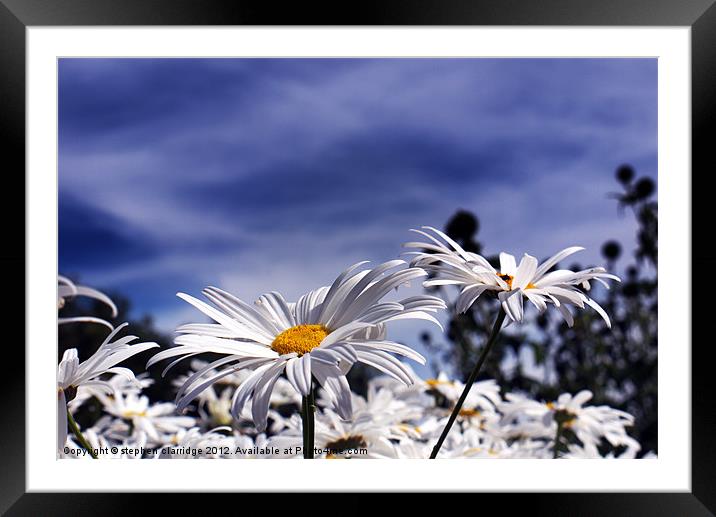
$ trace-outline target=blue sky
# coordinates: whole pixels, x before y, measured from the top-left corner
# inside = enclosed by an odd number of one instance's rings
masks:
[[[159,327],[169,331],[178,323],[200,320],[196,311],[174,296],[178,290],[197,295],[205,285],[217,285],[249,301],[265,291],[280,290],[291,300],[310,288],[330,283],[343,268],[359,260],[383,261],[401,254],[401,243],[412,238],[407,229],[427,224],[441,227],[459,207],[476,212],[482,224],[477,238],[485,244],[484,254],[528,252],[540,258],[569,245],[583,244],[582,263],[598,262],[600,245],[608,238],[633,243],[635,227],[630,217],[620,218],[605,193],[616,190],[613,172],[620,163],[632,163],[640,175],[657,176],[657,62],[651,59],[61,59],[59,66],[59,270],[65,275],[78,275],[83,283],[128,294],[134,302],[134,315],[152,313]],[[398,328],[399,338],[414,342],[418,327]]]

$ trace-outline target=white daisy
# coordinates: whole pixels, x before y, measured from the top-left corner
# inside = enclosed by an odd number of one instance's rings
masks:
[[[401,382],[394,379],[394,378],[382,375],[373,378],[368,381],[368,389],[376,391],[384,389],[390,392],[393,399],[405,402],[407,404],[424,410],[433,407],[435,401],[434,397],[426,392],[425,383],[418,375],[413,372],[412,376],[417,379],[421,379],[417,383],[407,386]]]
[[[71,280],[58,274],[58,310],[64,307],[67,299],[78,296],[83,296],[96,299],[106,304],[112,311],[112,317],[115,318],[118,312],[115,304],[107,295],[95,289],[88,287],[74,284]],[[58,324],[64,324],[76,322],[89,322],[98,323],[107,326],[110,330],[114,327],[108,322],[99,318],[88,316],[78,316],[80,317],[58,318]]]
[[[482,410],[493,411],[495,406],[501,402],[500,392],[500,388],[494,378],[474,383],[463,406],[467,410]],[[464,384],[456,380],[451,380],[445,372],[440,372],[437,378],[425,380],[423,384],[426,390],[438,392],[440,394],[452,403],[456,402],[464,389]]]
[[[277,380],[284,371],[293,388],[305,397],[311,392],[313,377],[327,391],[341,417],[348,419],[352,414],[351,393],[345,375],[356,361],[368,364],[407,384],[414,382],[410,371],[390,353],[402,355],[424,364],[425,359],[409,347],[386,339],[386,323],[393,320],[406,319],[423,319],[440,324],[430,313],[445,308],[444,302],[436,297],[423,295],[410,297],[396,302],[381,301],[388,293],[411,280],[428,276],[421,268],[395,269],[406,263],[401,260],[393,260],[368,270],[358,270],[365,262],[358,263],[344,271],[329,287],[323,287],[307,293],[296,302],[289,305],[277,291],[262,295],[253,306],[216,287],[208,287],[202,292],[217,308],[183,293],[177,295],[214,320],[216,324],[189,324],[176,329],[181,335],[174,340],[178,346],[158,353],[149,361],[148,366],[166,358],[180,356],[169,367],[183,358],[206,352],[218,353],[227,356],[211,363],[188,378],[177,394],[177,406],[183,408],[205,389],[222,378],[244,368],[255,369],[236,391],[232,403],[232,413],[237,418],[246,403],[251,400],[253,422],[260,432],[266,427],[270,395]],[[206,378],[202,377],[207,370],[226,367]]]
[[[134,379],[130,379],[126,376],[121,374],[116,374],[106,380],[107,384],[111,385],[111,393],[130,394],[128,393],[139,394],[143,389],[152,385],[154,381],[145,373],[138,376]],[[98,390],[96,386],[88,385],[82,385],[77,389],[75,397],[67,403],[68,407],[73,414],[86,402],[94,397],[104,404],[107,398],[108,389],[106,385],[101,385]]]
[[[326,409],[316,417],[315,448],[321,457],[328,459],[346,459],[354,457],[363,459],[382,458],[391,455],[393,448],[389,439],[397,439],[401,436],[393,434],[389,428],[374,420],[370,414],[363,413],[348,421],[341,420],[339,416],[330,409]],[[300,456],[302,444],[302,426],[300,418],[295,413],[288,421],[285,432],[269,440],[271,446],[283,449],[291,448],[296,452],[296,456]]]
[[[639,451],[639,443],[627,434],[626,428],[633,425],[634,417],[628,413],[606,406],[584,406],[593,397],[592,392],[584,390],[574,395],[563,393],[555,401],[543,403],[515,394],[506,394],[506,401],[500,407],[503,414],[503,423],[509,434],[535,438],[543,438],[552,439],[555,435],[558,424],[572,431],[584,446],[591,445],[597,446],[603,438],[613,446],[622,446]]]
[[[584,390],[573,396],[567,393],[560,395],[556,401],[546,404],[550,411],[550,416],[556,421],[561,421],[565,427],[569,427],[583,444],[598,444],[603,437],[613,446],[625,446],[639,450],[640,446],[634,439],[628,436],[626,429],[634,424],[634,417],[629,413],[603,405],[599,406],[584,406],[593,396],[592,392]]]
[[[616,276],[608,273],[602,266],[575,272],[565,269],[548,272],[552,267],[570,255],[585,248],[569,247],[557,253],[540,265],[535,257],[525,254],[518,265],[514,256],[507,253],[500,253],[500,271],[496,270],[483,256],[465,250],[446,234],[432,227],[424,227],[442,240],[422,230],[412,230],[428,238],[432,242],[407,242],[404,247],[425,249],[429,252],[409,252],[415,256],[410,265],[421,267],[436,274],[436,279],[425,281],[424,286],[455,285],[462,289],[456,303],[456,311],[463,313],[486,291],[495,291],[510,321],[521,322],[523,318],[523,298],[527,298],[541,313],[547,309],[547,303],[553,303],[570,327],[574,322],[573,317],[567,306],[572,305],[582,309],[587,304],[595,309],[611,328],[611,323],[605,311],[592,299],[579,289],[590,290],[590,281],[595,280],[609,288],[604,279],[621,280]]]
[[[380,426],[403,433],[415,431],[409,426],[405,426],[407,422],[421,418],[423,411],[420,407],[395,398],[391,390],[384,388],[378,388],[369,384],[366,398],[354,394],[354,421],[368,418]]]
[[[130,393],[125,395],[117,393],[116,396],[107,398],[104,407],[105,411],[131,425],[132,435],[140,432],[146,435],[153,444],[162,443],[166,437],[177,433],[182,429],[192,428],[196,423],[193,417],[175,415],[175,405],[169,402],[150,404],[148,397]]]
[[[67,434],[67,402],[74,398],[79,387],[84,386],[103,389],[107,392],[112,392],[114,387],[110,382],[98,379],[102,374],[109,373],[120,374],[135,382],[137,381],[131,369],[115,366],[132,356],[159,345],[152,342],[141,343],[130,345],[138,337],[134,336],[125,336],[112,343],[112,339],[128,324],[124,323],[113,330],[90,358],[80,364],[77,351],[73,348],[65,351],[58,367],[57,385],[58,399],[58,448],[62,448],[65,442]]]
[[[391,389],[383,387],[377,387],[369,383],[366,398],[357,394],[353,393],[353,416],[351,420],[354,425],[365,425],[369,423],[373,426],[388,434],[390,438],[397,438],[407,435],[414,437],[420,437],[420,429],[411,423],[421,418],[424,414],[424,408],[404,401],[396,397]],[[330,400],[326,396],[325,390],[321,390],[317,405],[324,407],[331,405]]]
[[[231,388],[225,388],[218,397],[212,386],[204,392],[209,395],[202,406],[197,410],[204,421],[208,421],[213,426],[230,426],[233,421],[233,417],[231,413],[231,398],[233,394]]]

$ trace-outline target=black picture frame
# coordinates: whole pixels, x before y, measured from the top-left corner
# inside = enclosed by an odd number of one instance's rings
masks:
[[[340,3],[274,3],[238,0],[0,0],[0,132],[3,152],[5,199],[0,203],[5,239],[0,258],[3,273],[6,329],[21,329],[17,339],[7,338],[3,344],[3,416],[0,431],[0,509],[10,515],[117,515],[145,507],[149,494],[111,494],[25,493],[25,354],[23,349],[25,313],[25,228],[15,223],[24,211],[25,129],[25,31],[30,26],[137,25],[447,25],[686,26],[691,27],[692,91],[692,271],[711,271],[716,265],[716,252],[710,251],[710,218],[706,210],[709,188],[695,188],[697,178],[704,179],[715,170],[712,155],[716,103],[716,0],[415,0],[406,3],[395,0],[364,1],[348,5]],[[708,320],[709,303],[697,303],[709,288],[698,288],[675,293],[692,305],[692,491],[688,493],[666,493],[510,494],[515,505],[528,504],[530,512],[540,515],[713,515],[716,510],[716,404],[714,398],[716,383],[708,354],[713,341],[696,339],[695,330]],[[162,511],[169,512],[186,504],[186,496],[179,494],[162,495]],[[235,498],[226,509],[238,512]],[[210,506],[218,503],[219,494],[213,494]]]

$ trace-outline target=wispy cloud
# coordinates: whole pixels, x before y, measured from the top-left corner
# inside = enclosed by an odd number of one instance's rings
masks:
[[[482,222],[479,236],[487,251],[529,252],[542,257],[565,245],[580,244],[590,248],[579,261],[597,262],[601,243],[610,237],[632,242],[635,227],[628,218],[620,219],[605,192],[615,189],[612,170],[623,161],[634,164],[639,172],[656,178],[657,134],[656,60],[603,59],[551,60],[430,59],[160,60],[61,59],[60,68],[60,270],[81,274],[85,282],[131,294],[137,311],[154,313],[160,325],[168,329],[191,315],[174,294],[178,289],[196,294],[205,284],[219,285],[249,299],[274,288],[291,297],[331,281],[340,270],[360,259],[380,261],[397,256],[409,228],[427,224],[441,226],[458,207],[476,212]]]

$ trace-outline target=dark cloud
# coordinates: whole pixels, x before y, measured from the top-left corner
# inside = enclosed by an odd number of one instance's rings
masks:
[[[111,268],[133,264],[140,264],[157,256],[158,252],[147,240],[124,230],[121,220],[86,204],[71,194],[60,191],[58,211],[59,239],[58,245],[59,261],[62,269],[68,273],[81,273],[84,269]]]

